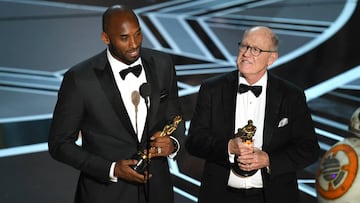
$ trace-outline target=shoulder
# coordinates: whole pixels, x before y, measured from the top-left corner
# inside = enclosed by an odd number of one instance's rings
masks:
[[[85,71],[89,69],[97,68],[101,68],[105,66],[108,61],[107,60],[106,51],[103,51],[91,57],[80,62],[69,68],[68,72],[78,72]]]
[[[234,71],[223,73],[222,74],[211,77],[204,80],[203,81],[201,85],[203,86],[207,86],[208,87],[213,88],[217,87],[234,83],[236,81],[238,81],[238,72],[239,71],[235,70]]]
[[[176,74],[175,67],[175,66],[172,59],[170,55],[163,52],[151,49],[146,48],[142,48],[141,51],[141,59],[145,69],[147,69],[149,73],[156,74],[158,78],[166,78],[170,76],[171,75],[172,76]],[[167,79],[171,80],[174,78],[169,78]]]
[[[168,54],[164,52],[148,48],[142,48],[141,51],[141,57],[146,60],[148,60],[152,58],[156,58],[161,57],[163,59],[167,60],[171,60],[171,56]]]
[[[281,88],[287,91],[303,92],[301,91],[303,91],[300,87],[289,81],[285,79],[281,78],[276,75],[269,73],[269,81],[270,85],[275,85],[279,88]]]
[[[305,91],[295,84],[285,79],[279,77],[273,74],[269,74],[268,83],[268,89],[269,89],[271,93],[277,92],[277,94],[281,94],[287,98],[288,99],[292,99],[290,98],[297,99],[301,98],[305,99]]]
[[[228,73],[223,73],[219,75],[208,78],[202,81],[199,91],[200,94],[206,94],[217,95],[221,92],[225,91],[227,92],[236,91],[237,89],[236,87],[238,83],[238,72],[236,69],[235,71],[227,72]]]

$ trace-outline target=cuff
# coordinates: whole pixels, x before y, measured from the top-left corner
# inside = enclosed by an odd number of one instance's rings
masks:
[[[114,176],[114,171],[116,162],[113,162],[111,165],[109,173],[109,180],[113,182],[117,182],[118,180],[118,178]]]
[[[177,155],[177,154],[180,149],[180,144],[179,142],[175,137],[171,136],[170,137],[172,140],[175,147],[175,151],[171,154],[167,156],[172,159]]]
[[[228,151],[229,161],[230,163],[234,163],[235,154],[231,154],[229,149],[230,147],[230,143],[231,139],[228,143]]]

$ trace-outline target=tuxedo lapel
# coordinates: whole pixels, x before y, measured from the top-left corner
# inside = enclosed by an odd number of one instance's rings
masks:
[[[143,66],[146,76],[147,81],[150,85],[151,90],[150,99],[150,113],[149,118],[156,116],[156,112],[158,111],[160,101],[158,80],[153,60],[153,58],[142,55],[142,62]],[[157,120],[155,119],[147,119],[150,120],[149,127],[150,130],[153,126],[155,124],[150,122],[153,120]]]
[[[266,107],[265,114],[263,142],[263,149],[266,149],[269,145],[272,138],[273,132],[277,126],[278,119],[282,102],[284,96],[281,91],[278,90],[280,89],[278,80],[272,75],[268,72],[268,78],[266,96]]]
[[[232,136],[228,138],[231,138],[234,133],[235,124],[236,102],[237,93],[238,87],[237,89],[238,79],[238,71],[233,71],[232,73],[227,76],[226,81],[222,88],[222,99],[221,104],[225,105],[223,106],[226,123],[230,125],[229,128],[225,128],[223,129],[228,129],[231,131],[226,133],[226,134]]]
[[[125,127],[132,136],[137,140],[136,134],[132,126],[130,119],[128,115],[124,104],[121,98],[121,96],[120,92],[117,87],[116,82],[114,77],[109,63],[105,61],[105,64],[101,67],[105,67],[102,69],[95,69],[95,72],[97,76],[99,82],[105,94],[119,118]],[[106,53],[105,56],[103,57],[106,57]]]

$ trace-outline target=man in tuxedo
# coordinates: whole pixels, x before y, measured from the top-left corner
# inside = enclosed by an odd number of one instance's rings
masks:
[[[304,92],[290,83],[276,77],[266,70],[278,57],[278,38],[269,27],[257,26],[246,31],[239,45],[239,52],[237,58],[237,70],[208,79],[202,83],[190,127],[186,147],[192,155],[205,159],[205,162],[198,203],[214,203],[221,202],[284,203],[299,202],[299,196],[296,172],[316,161],[319,155],[319,147],[310,113],[306,103]],[[252,142],[245,137],[233,136],[242,134],[249,135],[253,134]]]
[[[182,121],[172,134],[160,137],[162,130],[172,122],[175,116],[181,116],[180,106],[178,96],[177,80],[174,66],[170,56],[160,52],[141,47],[143,37],[137,17],[131,9],[123,6],[115,5],[106,10],[103,15],[103,25],[102,40],[109,47],[102,52],[70,68],[65,74],[60,88],[51,126],[49,140],[49,152],[53,158],[80,170],[80,174],[75,197],[75,202],[84,203],[117,203],[121,202],[134,203],[169,203],[174,202],[173,188],[168,165],[167,157],[173,158],[180,147],[176,137],[184,133],[184,125]],[[143,174],[132,169],[139,162],[131,157],[138,152],[142,152],[151,158],[150,164]],[[82,141],[80,146],[76,142],[80,134]]]

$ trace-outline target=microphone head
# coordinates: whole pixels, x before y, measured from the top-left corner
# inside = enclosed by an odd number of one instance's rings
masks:
[[[138,91],[133,91],[131,95],[131,99],[133,104],[134,104],[135,107],[137,107],[140,101],[140,96]]]
[[[140,94],[143,98],[147,99],[146,98],[150,96],[151,92],[151,89],[149,83],[143,83],[140,87]]]

